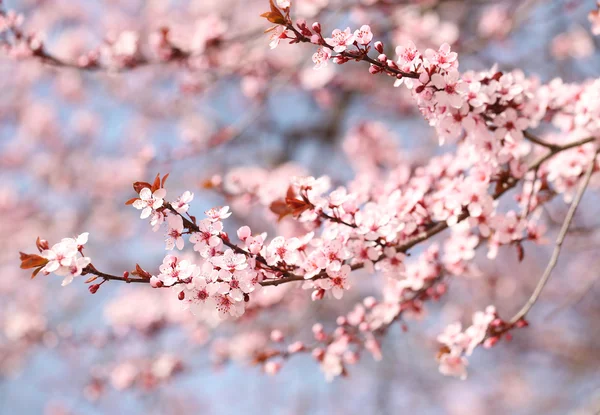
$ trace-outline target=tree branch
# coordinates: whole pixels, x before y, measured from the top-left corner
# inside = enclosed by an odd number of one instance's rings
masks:
[[[595,165],[598,152],[596,152],[589,165],[575,197],[571,204],[556,241],[552,255],[549,262],[533,293],[526,303],[513,317],[510,321],[511,325],[516,323],[522,319],[536,302],[540,295],[557,263],[563,243],[573,218],[588,185],[594,170]]]

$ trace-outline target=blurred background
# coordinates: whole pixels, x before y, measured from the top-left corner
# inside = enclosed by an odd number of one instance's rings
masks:
[[[269,9],[267,0],[53,0],[4,0],[4,9],[23,13],[22,31],[42,39],[45,51],[66,64],[91,51],[97,51],[105,65],[97,71],[41,63],[41,58],[0,56],[0,414],[207,413],[304,414],[597,414],[600,409],[600,318],[599,209],[597,194],[587,194],[554,276],[530,316],[531,327],[517,332],[513,342],[500,344],[493,350],[478,350],[470,360],[469,378],[464,381],[441,376],[437,371],[435,337],[449,322],[469,320],[472,312],[494,303],[506,316],[515,311],[530,294],[549,256],[549,247],[531,247],[520,264],[515,252],[502,252],[497,262],[478,257],[481,276],[452,280],[449,296],[428,308],[426,319],[408,323],[408,333],[395,326],[384,342],[382,363],[365,358],[345,377],[328,384],[311,357],[296,357],[274,378],[249,364],[253,352],[267,343],[270,331],[277,326],[290,340],[308,338],[313,322],[333,326],[338,315],[347,313],[364,296],[377,292],[378,279],[354,277],[355,288],[340,301],[311,302],[307,291],[287,286],[266,291],[240,322],[197,322],[168,291],[110,282],[92,296],[80,279],[62,289],[59,277],[41,275],[30,281],[28,272],[19,269],[18,251],[33,252],[38,235],[52,242],[86,231],[91,233],[85,252],[101,270],[118,274],[137,263],[154,270],[164,258],[163,232],[154,232],[125,201],[134,196],[130,183],[170,172],[167,188],[171,201],[187,189],[196,194],[190,212],[196,215],[213,206],[229,204],[235,213],[226,223],[230,232],[243,224],[270,234],[293,234],[297,225],[290,219],[276,224],[265,205],[284,195],[291,175],[329,175],[334,183],[343,184],[371,163],[386,169],[401,161],[415,167],[436,154],[452,151],[452,146],[441,147],[404,88],[394,89],[390,78],[370,75],[362,62],[313,70],[313,46],[280,44],[274,51],[269,48],[268,22],[258,16]],[[594,1],[487,0],[292,0],[292,16],[322,23],[324,31],[367,24],[392,57],[395,46],[411,40],[421,49],[448,43],[459,53],[461,70],[481,70],[496,64],[502,70],[518,69],[547,83],[556,77],[572,82],[600,76],[600,37],[592,37],[587,15],[595,6]],[[170,38],[187,56],[161,63],[157,34],[168,26]],[[566,205],[557,199],[543,213],[552,239],[565,214]],[[371,161],[360,156],[364,144],[389,148],[390,157]],[[118,61],[123,48],[129,48],[134,61]],[[128,43],[122,33],[136,34]]]

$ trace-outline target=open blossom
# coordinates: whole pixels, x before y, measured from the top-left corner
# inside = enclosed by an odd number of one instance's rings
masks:
[[[60,243],[55,244],[49,249],[42,251],[40,256],[48,261],[41,270],[42,273],[47,274],[53,273],[57,275],[65,277],[62,283],[63,286],[71,283],[74,277],[81,275],[84,268],[92,262],[89,257],[80,257],[80,250],[87,242],[89,233],[81,233],[77,238],[63,238]]]
[[[173,255],[167,255],[164,259],[162,265],[159,267],[160,273],[158,277],[164,286],[171,286],[177,283],[182,282],[189,283],[194,275],[197,275],[200,271],[195,264],[193,264],[188,260],[181,260],[177,257]]]
[[[364,25],[359,29],[354,32],[354,37],[358,44],[363,45],[368,45],[371,41],[373,37],[370,26],[366,25]]]
[[[273,265],[280,261],[283,261],[293,266],[297,262],[299,257],[298,253],[298,249],[300,246],[300,241],[296,238],[291,238],[286,241],[282,236],[274,238],[267,248],[267,260],[270,265]]]
[[[460,76],[458,70],[452,70],[443,75],[436,73],[431,76],[431,81],[438,90],[434,94],[441,104],[450,106],[456,108],[461,108],[465,100],[465,95],[468,91],[468,86],[460,80]]]
[[[212,257],[211,260],[212,264],[220,268],[219,277],[225,281],[231,280],[233,273],[247,268],[248,264],[246,261],[246,258],[244,254],[239,254],[235,253],[232,249],[227,249],[223,255]]]
[[[181,216],[177,215],[170,215],[167,219],[168,227],[166,243],[166,250],[172,250],[176,246],[178,250],[182,250],[184,246],[183,232],[184,230],[183,220]]]
[[[182,214],[186,213],[189,209],[189,205],[193,199],[194,195],[194,194],[188,191],[185,191],[176,201],[171,204],[175,211],[181,214]]]
[[[140,215],[140,219],[146,219],[151,215],[153,211],[163,206],[164,200],[163,200],[166,195],[166,190],[162,188],[155,190],[153,193],[150,188],[145,187],[141,190],[139,194],[139,198],[133,202],[133,206],[137,209],[142,211]]]
[[[442,69],[447,70],[451,68],[456,68],[458,65],[457,56],[457,52],[452,52],[449,44],[445,43],[440,46],[438,51],[427,49],[425,53],[425,56],[430,63],[435,65]]]
[[[598,2],[597,5],[598,9],[594,10],[589,13],[588,18],[591,24],[592,29],[592,33],[595,35],[600,35],[600,2]]]
[[[209,249],[218,247],[222,242],[219,236],[223,228],[222,222],[213,222],[209,219],[205,219],[198,222],[198,232],[194,232],[190,237],[189,241],[194,244],[194,250],[200,253],[203,257],[207,257],[208,251]]]
[[[288,38],[286,28],[283,26],[277,26],[273,28],[270,38],[271,40],[272,41],[268,44],[271,49],[275,49],[279,44],[281,40]]]
[[[351,31],[348,26],[343,32],[339,29],[335,29],[332,33],[332,38],[326,38],[325,40],[328,45],[332,46],[334,51],[338,53],[345,52],[346,48],[354,43],[355,39],[355,35]]]
[[[254,291],[255,287],[254,280],[254,276],[249,272],[238,272],[228,281],[223,281],[218,284],[218,292],[221,294],[226,294],[237,302],[244,300],[244,294],[248,294]]]
[[[442,375],[457,377],[463,380],[467,379],[467,368],[468,362],[466,358],[462,356],[456,352],[452,351],[449,353],[445,353],[440,356],[439,361],[439,370]]]
[[[232,212],[229,212],[229,206],[223,206],[225,207],[220,207],[212,208],[205,212],[205,213],[209,219],[213,222],[221,221],[222,220],[227,218],[231,216]]]
[[[351,269],[349,265],[343,265],[340,269],[336,270],[327,269],[328,278],[318,280],[316,285],[325,290],[331,290],[332,295],[337,299],[341,299],[343,297],[344,291],[350,288],[347,279]]]
[[[523,117],[519,117],[517,111],[512,108],[508,108],[503,112],[494,120],[494,124],[498,126],[495,132],[496,139],[506,139],[514,141],[518,141],[523,139],[523,132],[529,125],[529,121]]]
[[[331,57],[332,53],[331,49],[330,49],[326,47],[321,47],[312,55],[312,60],[315,64],[314,69],[316,70],[325,67]]]

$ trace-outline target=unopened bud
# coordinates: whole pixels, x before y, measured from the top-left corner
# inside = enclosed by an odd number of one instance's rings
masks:
[[[89,291],[91,294],[95,294],[98,290],[100,288],[100,284],[93,284],[88,287]]]
[[[183,300],[185,299],[185,295],[184,291],[180,291],[178,295],[178,299],[182,301]]]
[[[378,41],[374,43],[374,47],[379,53],[383,53],[384,49],[384,46],[382,42],[380,41]]]
[[[270,335],[271,340],[274,342],[280,342],[284,340],[284,336],[282,332],[279,330],[273,330]]]
[[[320,23],[316,22],[315,21],[312,25],[312,29],[317,33],[321,33],[321,27]]]
[[[314,291],[313,291],[311,295],[312,301],[315,301],[323,299],[325,292],[325,290],[323,289],[318,289]]]
[[[387,56],[383,53],[379,55],[377,59],[379,59],[377,60],[383,63],[387,62]]]

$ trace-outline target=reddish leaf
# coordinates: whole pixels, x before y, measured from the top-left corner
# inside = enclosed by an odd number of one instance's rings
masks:
[[[147,182],[134,182],[133,185],[134,191],[139,194],[143,188],[151,188],[151,184]]]
[[[161,182],[161,187],[164,188],[165,184],[166,181],[169,176],[170,173],[167,173],[163,178]]]
[[[283,15],[280,10],[276,7],[273,1],[274,0],[270,0],[270,12],[267,12],[260,15],[260,16],[265,18],[270,22],[275,24],[282,25],[286,23],[285,19]]]
[[[151,191],[153,192],[160,188],[160,173],[158,173],[151,187]]]
[[[525,254],[524,249],[521,243],[519,243],[515,246],[517,247],[518,258],[519,262],[522,262]]]
[[[41,253],[44,250],[50,249],[47,241],[45,240],[41,240],[39,236],[36,241],[36,246]]]
[[[136,264],[136,269],[130,273],[132,274],[141,277],[139,278],[149,279],[151,278],[151,274],[144,270],[138,265],[140,264]]]
[[[270,207],[269,207],[272,212],[278,215],[278,221],[282,220],[285,217],[292,214],[292,211],[288,206],[284,200],[276,200],[271,203]]]
[[[41,270],[44,267],[38,267],[40,268],[36,268],[33,272],[31,276],[31,279],[34,279]]]
[[[34,268],[41,267],[45,266],[48,262],[48,260],[36,254],[26,254],[20,251],[20,258],[21,262],[20,269],[29,269]]]
[[[139,200],[139,198],[131,198],[133,199],[129,199],[125,204],[127,205],[131,205],[137,200]]]

